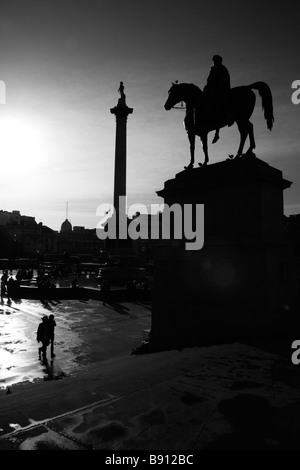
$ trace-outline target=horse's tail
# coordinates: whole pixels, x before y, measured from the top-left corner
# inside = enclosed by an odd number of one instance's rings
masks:
[[[271,130],[273,126],[274,119],[273,112],[273,103],[271,90],[268,85],[264,82],[259,81],[261,82],[256,82],[250,85],[249,84],[249,88],[257,90],[262,100],[262,108],[264,112],[264,116],[266,120],[268,129],[271,131]]]

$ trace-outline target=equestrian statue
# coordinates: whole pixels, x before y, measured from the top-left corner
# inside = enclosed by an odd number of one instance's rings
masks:
[[[255,108],[256,96],[253,90],[257,90],[261,98],[264,115],[268,130],[272,130],[274,119],[272,94],[269,86],[265,82],[259,81],[249,85],[230,88],[230,76],[227,69],[222,62],[222,57],[216,54],[213,58],[214,64],[210,70],[206,85],[202,92],[199,87],[193,84],[175,82],[170,89],[168,98],[165,104],[165,109],[170,110],[180,103],[184,102],[186,113],[184,120],[184,124],[190,144],[190,162],[186,169],[192,169],[194,165],[195,145],[195,135],[200,137],[205,158],[203,164],[199,163],[200,167],[209,163],[208,148],[208,132],[216,131],[212,143],[218,142],[220,128],[231,126],[236,122],[240,135],[240,142],[236,156],[228,155],[232,159],[242,156],[246,139],[249,135],[250,146],[245,155],[254,155],[255,143],[253,127],[250,118]]]

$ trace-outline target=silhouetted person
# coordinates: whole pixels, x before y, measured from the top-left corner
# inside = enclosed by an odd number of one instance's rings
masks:
[[[101,287],[101,294],[104,307],[105,306],[107,302],[108,304],[111,303],[110,295],[111,287],[108,281],[104,281]]]
[[[17,280],[21,282],[21,281],[23,278],[23,272],[20,268],[17,272],[16,277]]]
[[[72,289],[77,289],[79,287],[78,284],[77,279],[74,279],[72,282]]]
[[[50,339],[49,336],[49,330],[48,323],[49,321],[48,316],[45,315],[42,319],[42,322],[39,324],[37,332],[37,343],[41,342],[43,344],[42,345],[39,349],[39,357],[41,360],[41,355],[42,353],[43,357],[44,362],[47,362],[47,348],[49,344]]]
[[[27,273],[28,278],[31,279],[33,278],[33,269],[29,269]]]
[[[1,301],[3,301],[3,298],[7,291],[7,284],[8,276],[8,272],[6,269],[3,273],[3,275],[1,277]]]
[[[203,90],[207,95],[212,102],[220,109],[220,114],[225,117],[227,117],[229,113],[229,98],[231,88],[230,79],[230,75],[227,68],[223,65],[222,61],[223,61],[222,57],[218,55],[214,55],[212,59],[215,64],[211,67],[209,75],[207,79],[207,83]],[[219,128],[217,128],[214,138],[212,142],[215,143],[219,138]]]
[[[129,281],[127,285],[127,291],[129,295],[129,298],[134,302],[136,302],[137,292],[137,283],[134,279],[133,281]]]
[[[55,357],[54,350],[54,346],[55,328],[56,324],[53,313],[49,315],[48,326],[49,332],[49,336],[51,351],[51,358]]]
[[[10,301],[14,294],[14,284],[15,282],[13,278],[11,276],[7,281],[7,293],[8,301]]]

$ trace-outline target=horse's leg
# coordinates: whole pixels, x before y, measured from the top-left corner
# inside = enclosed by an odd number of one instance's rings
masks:
[[[201,139],[203,151],[205,156],[205,159],[203,164],[199,163],[199,166],[203,166],[207,165],[209,160],[208,151],[208,141],[207,137],[208,135],[207,133],[200,136]]]
[[[243,121],[238,121],[237,124],[240,134],[240,143],[236,156],[233,158],[236,158],[242,155],[245,142],[248,135],[249,131],[247,124],[247,122]]]
[[[249,129],[249,136],[250,144],[249,148],[246,153],[249,154],[253,153],[253,151],[256,147],[255,139],[254,137],[253,124],[249,121],[248,127]]]
[[[193,168],[194,164],[195,143],[195,133],[191,131],[188,132],[188,137],[190,144],[190,158],[191,156],[190,162],[188,166],[185,166],[185,169],[189,169]]]
[[[215,133],[214,137],[212,141],[213,144],[217,142],[219,139],[219,134],[220,130],[218,127],[215,131]]]

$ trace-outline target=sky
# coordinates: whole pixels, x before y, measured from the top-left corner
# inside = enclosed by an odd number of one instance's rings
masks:
[[[284,177],[294,184],[284,192],[285,215],[300,213],[300,106],[292,103],[292,82],[300,79],[300,44],[299,23],[300,3],[296,1],[226,1],[204,2],[193,0],[125,0],[0,0],[0,79],[6,86],[5,104],[0,104],[0,157],[1,165],[0,210],[18,210],[57,231],[66,217],[66,205],[68,201],[68,218],[72,224],[93,228],[98,224],[97,208],[100,204],[113,202],[114,157],[116,120],[109,110],[117,105],[120,80],[124,82],[127,105],[134,109],[127,122],[127,205],[142,204],[149,206],[164,202],[155,194],[189,162],[189,144],[183,125],[184,113],[180,110],[165,111],[164,106],[171,83],[175,81],[193,83],[203,89],[215,54],[220,54],[230,73],[232,87],[264,81],[270,86],[273,97],[275,124],[271,132],[267,129],[258,95],[252,119],[254,127],[257,157],[282,171]],[[209,146],[210,163],[221,161],[237,151],[240,138],[235,125],[221,130],[219,142]],[[203,161],[201,142],[196,139],[196,164]]]

